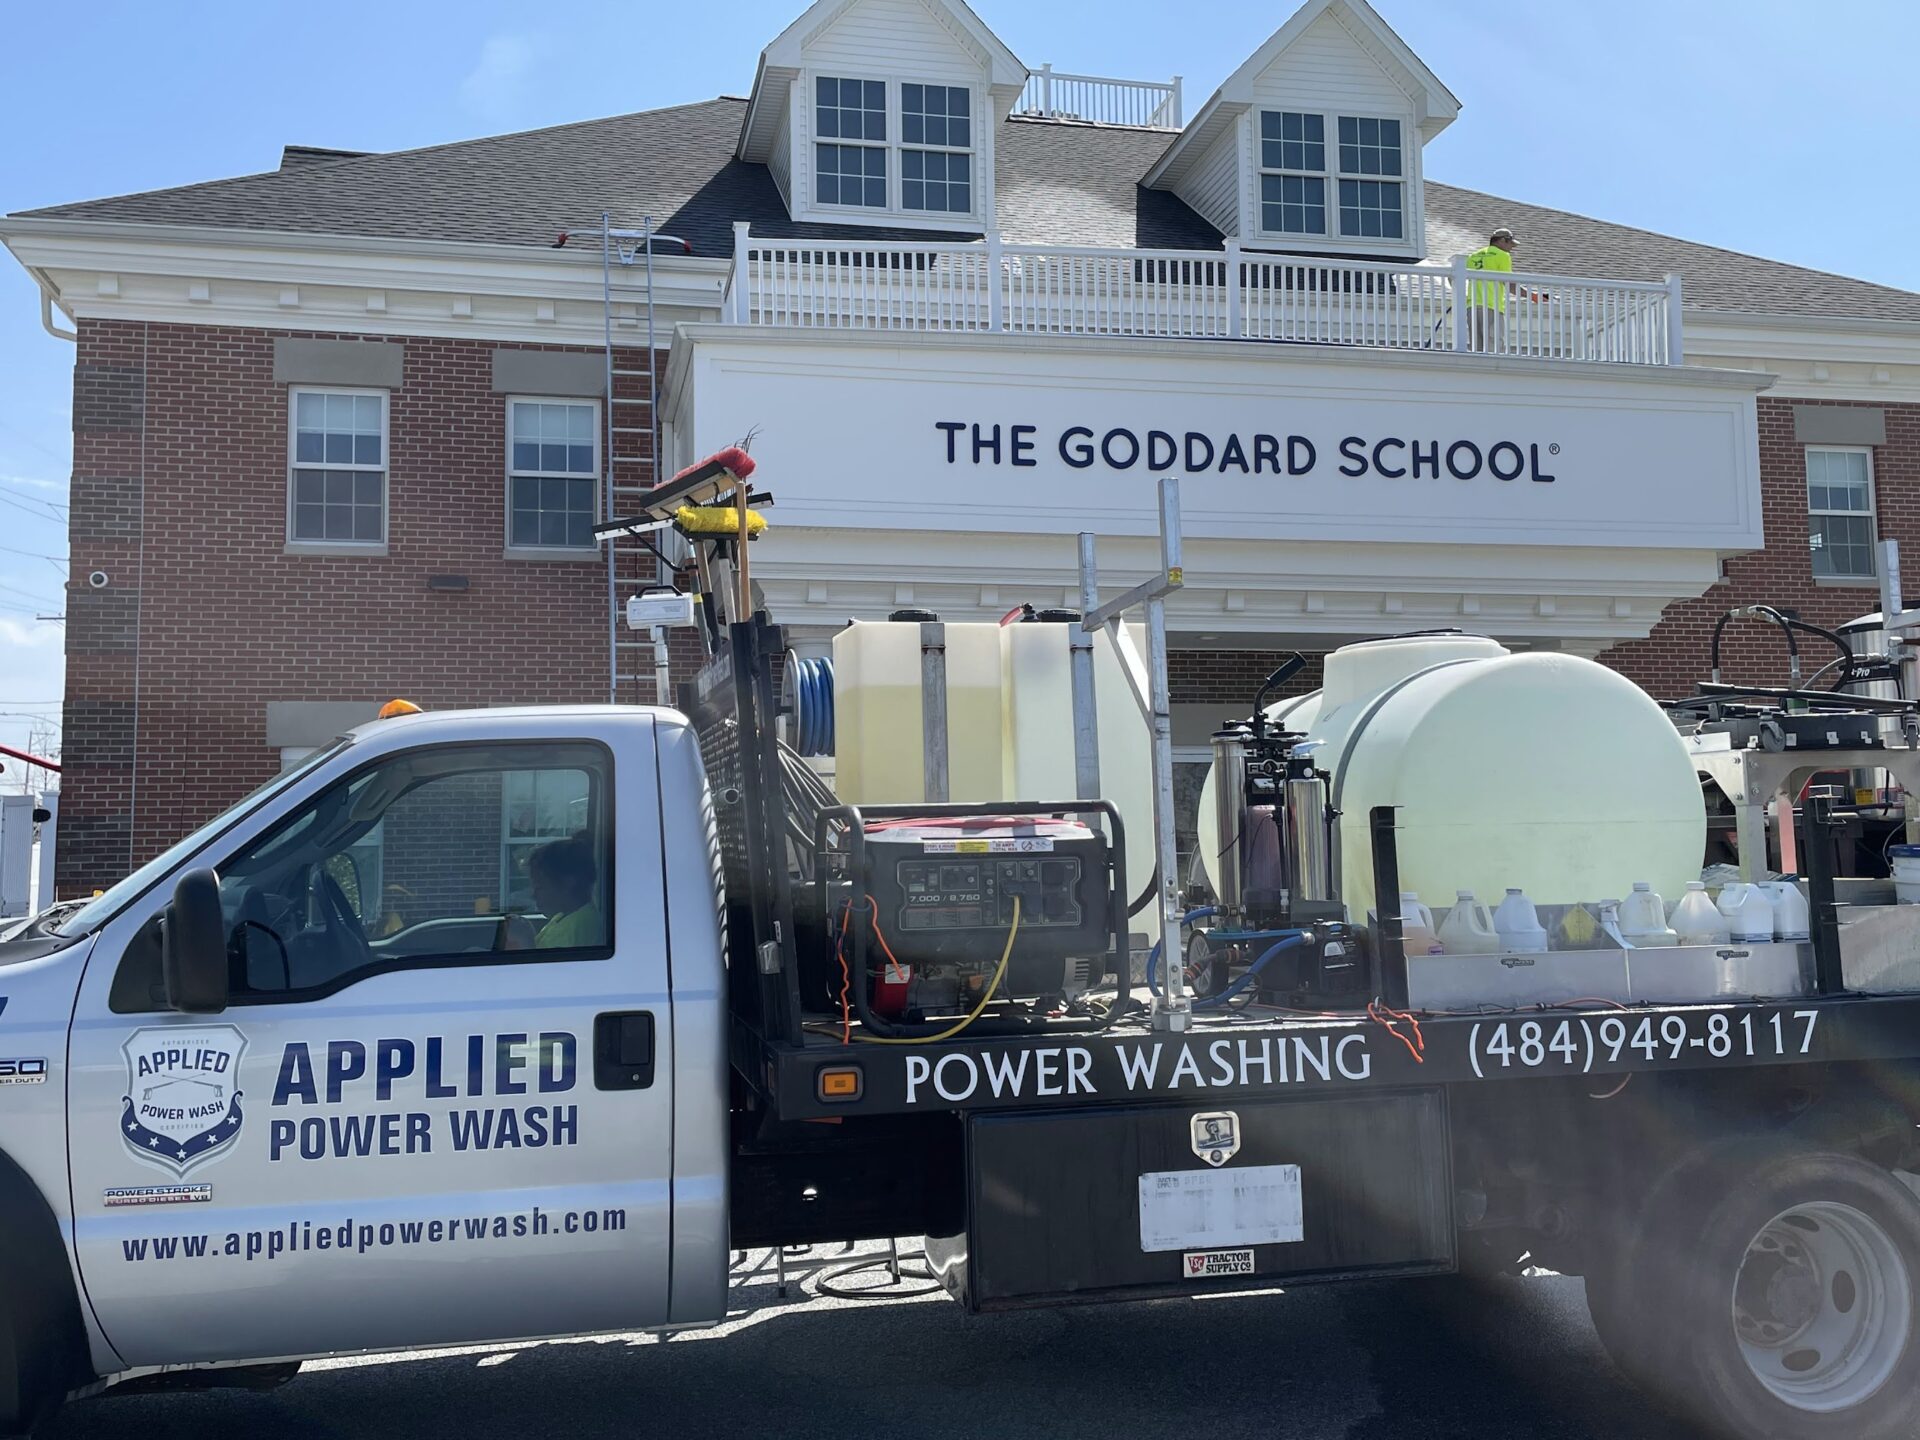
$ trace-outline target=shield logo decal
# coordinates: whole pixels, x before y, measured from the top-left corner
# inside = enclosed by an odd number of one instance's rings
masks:
[[[129,1152],[180,1177],[200,1164],[225,1154],[238,1138],[243,1124],[239,1078],[247,1040],[232,1024],[203,1026],[146,1028],[133,1033],[122,1047],[128,1066],[128,1089],[120,1123],[121,1137]]]
[[[1190,1131],[1194,1153],[1210,1165],[1216,1167],[1222,1166],[1236,1155],[1240,1147],[1240,1134],[1237,1113],[1230,1111],[1198,1113],[1191,1118]]]

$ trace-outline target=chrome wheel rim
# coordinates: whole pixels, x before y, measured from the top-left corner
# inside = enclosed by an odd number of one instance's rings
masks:
[[[1824,1413],[1844,1410],[1864,1402],[1886,1384],[1909,1345],[1912,1325],[1912,1279],[1898,1246],[1878,1223],[1852,1206],[1828,1202],[1798,1205],[1771,1219],[1749,1244],[1736,1277],[1732,1299],[1732,1322],[1741,1355],[1753,1375],[1776,1399],[1799,1410]]]

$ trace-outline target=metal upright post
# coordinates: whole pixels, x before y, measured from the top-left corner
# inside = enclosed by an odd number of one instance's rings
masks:
[[[1070,672],[1072,691],[1072,717],[1075,759],[1076,798],[1084,800],[1100,799],[1097,699],[1093,651],[1093,634],[1082,625],[1070,627]],[[1096,541],[1092,532],[1082,532],[1078,535],[1080,604],[1083,616],[1092,614],[1098,604]]]
[[[614,242],[610,212],[603,212],[601,231],[603,243],[603,308],[605,367],[605,469],[603,517],[610,522],[616,515],[615,473],[616,469],[615,424],[614,416],[615,356],[613,334],[612,267]],[[607,587],[609,704],[619,701],[619,610],[617,590],[618,542],[609,538],[607,546]]]
[[[1185,1030],[1192,1011],[1181,955],[1172,759],[1171,710],[1164,595],[1183,583],[1178,478],[1168,476],[1158,482],[1160,518],[1161,582],[1149,592],[1146,602],[1149,654],[1155,842],[1165,979],[1153,1016],[1156,1028]]]
[[[920,627],[922,666],[921,670],[923,749],[923,798],[926,803],[944,803],[950,799],[949,752],[945,626],[939,622],[923,622]]]

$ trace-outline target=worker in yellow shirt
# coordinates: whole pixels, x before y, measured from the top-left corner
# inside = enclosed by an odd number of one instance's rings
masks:
[[[1506,346],[1506,313],[1509,294],[1525,294],[1530,301],[1539,301],[1539,295],[1531,291],[1523,292],[1511,282],[1475,281],[1468,285],[1468,302],[1471,321],[1471,349],[1481,353],[1504,353]],[[1512,272],[1516,242],[1511,229],[1501,227],[1492,232],[1488,244],[1467,256],[1466,265],[1469,270]]]
[[[537,847],[529,857],[529,875],[536,907],[548,918],[533,940],[534,948],[576,949],[604,947],[608,942],[604,921],[592,895],[598,876],[591,848],[584,839],[568,838]]]

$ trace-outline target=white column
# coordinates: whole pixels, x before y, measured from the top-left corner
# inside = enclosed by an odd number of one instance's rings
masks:
[[[1002,334],[1005,328],[1004,305],[1004,273],[1002,259],[1002,235],[995,229],[986,233],[986,283],[988,295],[989,331]]]
[[[738,221],[733,224],[734,240],[733,266],[730,281],[730,287],[733,300],[733,313],[730,318],[737,324],[746,324],[750,322],[751,305],[748,257],[749,247],[750,222]]]
[[[1453,350],[1458,351],[1469,350],[1471,342],[1468,297],[1468,270],[1465,255],[1457,255],[1452,263],[1453,319]]]
[[[1228,236],[1225,242],[1228,334],[1230,338],[1242,338],[1243,332],[1241,267],[1242,263],[1241,245],[1238,236]]]
[[[1667,273],[1665,280],[1668,289],[1667,364],[1680,365],[1684,363],[1682,311],[1683,307],[1682,277],[1676,273]]]

